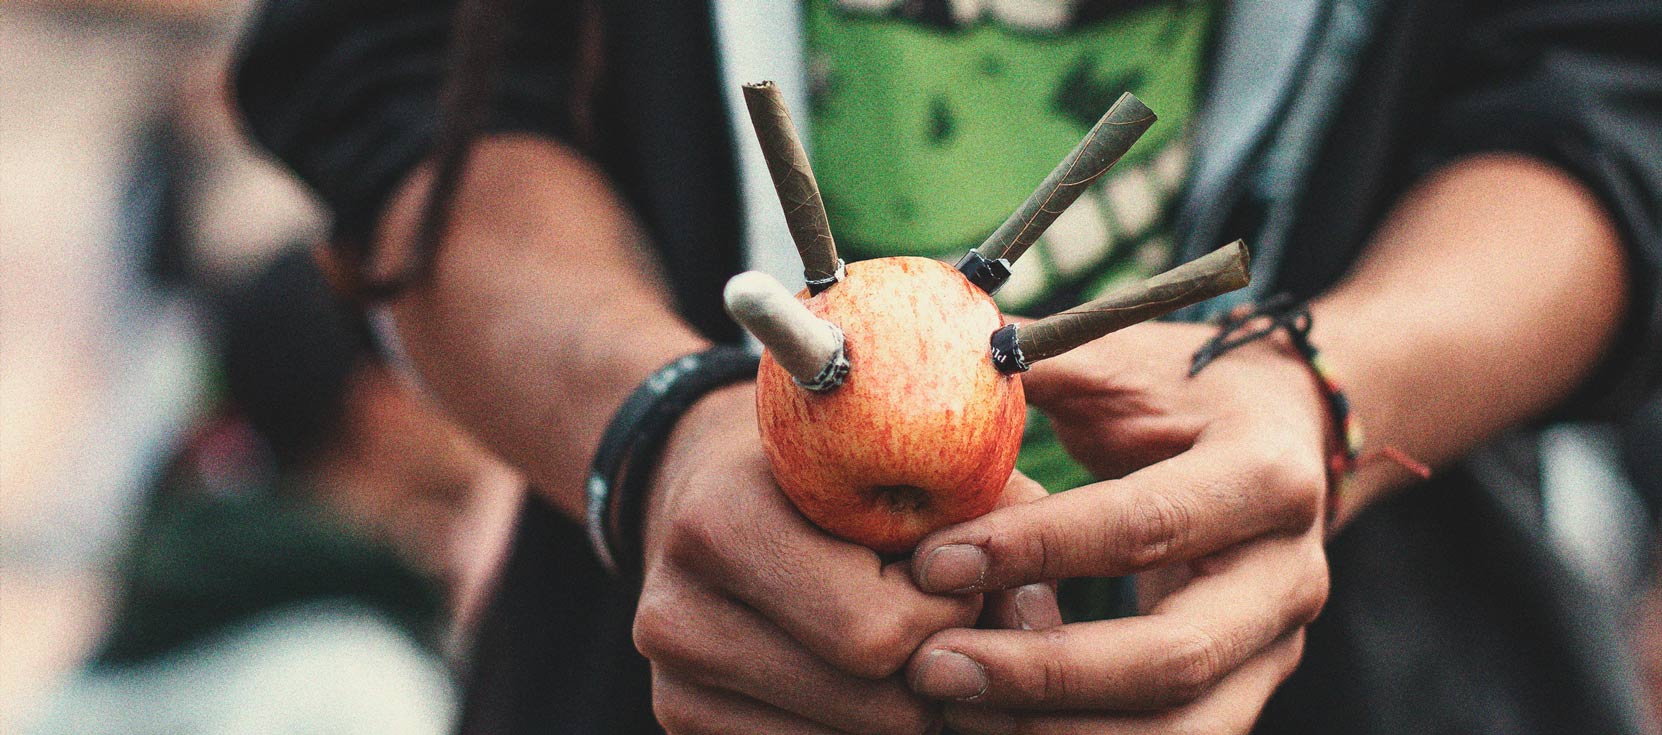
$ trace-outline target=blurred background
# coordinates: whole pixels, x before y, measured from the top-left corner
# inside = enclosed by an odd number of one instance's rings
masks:
[[[98,2],[0,2],[0,505],[0,732],[121,732],[124,720],[174,724],[159,731],[189,731],[189,715],[154,711],[189,701],[202,710],[232,704],[184,694],[198,680],[241,682],[312,704],[343,732],[444,732],[454,705],[452,677],[467,630],[509,534],[520,491],[518,479],[459,433],[378,360],[359,322],[333,302],[306,254],[328,229],[320,209],[289,176],[246,145],[227,99],[226,64],[251,3],[240,0],[107,0]],[[348,712],[328,714],[330,701],[291,688],[326,680]],[[375,698],[403,714],[355,712]],[[199,637],[225,621],[241,621],[235,634]],[[353,713],[383,718],[372,728],[352,725]]]
[[[226,98],[225,65],[250,4],[242,0],[0,1],[0,732],[100,732],[145,707],[163,707],[205,676],[303,689],[309,671],[326,671],[355,708],[369,691],[403,713],[379,725],[391,732],[441,732],[454,706],[453,678],[471,621],[502,553],[521,491],[519,480],[452,428],[376,356],[359,323],[335,303],[304,255],[328,230],[319,208],[295,182],[245,143]],[[1654,523],[1635,490],[1662,484],[1662,402],[1628,426],[1562,426],[1542,448],[1549,523],[1565,557],[1628,615],[1652,690],[1662,706],[1662,589],[1657,586]],[[179,654],[174,645],[226,619],[254,620],[243,632]],[[132,663],[158,660],[168,665],[135,678]]]

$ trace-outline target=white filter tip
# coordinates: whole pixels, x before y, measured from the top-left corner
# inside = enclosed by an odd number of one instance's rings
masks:
[[[724,301],[729,314],[756,337],[772,354],[775,360],[804,387],[813,390],[828,390],[840,383],[847,370],[841,330],[831,323],[813,315],[805,305],[791,294],[773,277],[758,271],[748,271],[731,278],[724,289]]]

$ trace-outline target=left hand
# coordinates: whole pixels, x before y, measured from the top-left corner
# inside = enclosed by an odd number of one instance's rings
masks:
[[[1324,467],[1326,417],[1310,372],[1276,336],[1223,355],[1194,379],[1186,376],[1190,356],[1214,331],[1197,325],[1145,324],[1036,365],[1024,379],[1029,400],[1049,414],[1069,451],[1100,476],[1119,478],[1005,508],[933,534],[917,547],[912,568],[922,589],[936,593],[1027,589],[1030,599],[1042,597],[1033,584],[1074,577],[1145,573],[1138,585],[1144,614],[1126,619],[1065,624],[1047,613],[1051,627],[1022,620],[1019,595],[1008,595],[1009,604],[992,603],[988,612],[1005,611],[1003,630],[950,629],[931,636],[914,654],[907,673],[916,692],[947,701],[946,721],[965,733],[1185,732],[1244,733],[1251,728],[1269,695],[1295,667],[1302,652],[1303,630],[1325,603],[1328,585],[1321,519],[1327,479]]]

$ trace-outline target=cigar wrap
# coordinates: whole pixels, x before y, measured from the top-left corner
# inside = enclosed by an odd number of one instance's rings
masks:
[[[774,186],[783,208],[788,227],[804,266],[804,278],[811,292],[817,293],[842,278],[842,269],[818,185],[779,88],[770,81],[744,85],[743,95]]]
[[[1213,252],[1142,282],[1118,290],[1102,298],[1024,325],[1008,325],[995,332],[991,339],[992,362],[1002,371],[1008,373],[1025,371],[1034,362],[1056,356],[1110,333],[1245,286],[1249,281],[1249,254],[1243,242],[1238,240]]]
[[[1156,115],[1134,95],[1126,92],[1116,101],[1073,150],[1057,165],[1036,190],[975,252],[986,261],[1003,261],[1013,264],[1033,244],[1064,210],[1074,202],[1087,187],[1110,169],[1157,119]]]

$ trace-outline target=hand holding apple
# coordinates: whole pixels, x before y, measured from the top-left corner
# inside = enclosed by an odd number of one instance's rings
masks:
[[[645,514],[643,587],[633,629],[636,647],[652,662],[654,712],[669,732],[929,732],[939,708],[909,690],[897,673],[924,639],[943,629],[974,624],[982,603],[982,595],[929,595],[916,588],[905,561],[885,563],[872,550],[832,538],[802,518],[776,486],[757,433],[754,388],[744,384],[708,395],[676,426],[658,470]],[[1025,501],[1044,492],[1017,474],[1007,486],[1004,503]]]
[[[962,732],[1248,732],[1270,693],[1297,665],[1306,626],[1325,603],[1328,582],[1320,516],[1325,492],[1326,417],[1311,374],[1280,336],[1240,348],[1191,379],[1186,372],[1188,356],[1214,332],[1201,325],[1145,323],[1038,365],[1024,377],[1028,399],[1047,413],[1071,454],[1109,480],[989,513],[926,537],[916,551],[918,582],[925,591],[993,591],[1066,578],[1138,574],[1142,617],[1061,625],[1040,634],[1018,630],[947,629],[923,644],[908,668],[915,690],[948,701],[947,720]],[[953,670],[977,672],[979,684],[954,689]]]

